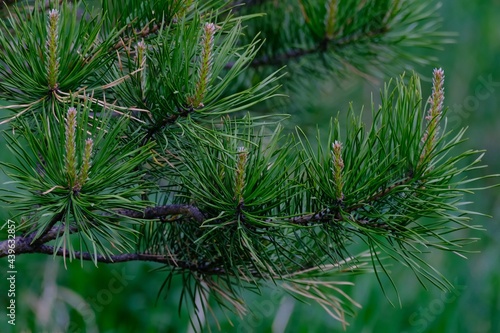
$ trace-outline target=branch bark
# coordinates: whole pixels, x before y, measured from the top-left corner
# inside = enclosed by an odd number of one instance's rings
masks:
[[[85,260],[107,263],[114,263],[130,261],[150,261],[162,263],[187,269],[207,273],[206,269],[213,273],[222,274],[224,270],[209,263],[197,264],[185,262],[178,262],[174,258],[162,255],[131,253],[109,256],[99,256],[93,257],[90,253],[82,252],[75,252],[75,256]],[[54,254],[60,256],[64,256],[69,254],[62,249],[56,250],[51,246],[45,244],[55,239],[65,230],[65,225],[54,225],[62,219],[62,214],[57,214],[51,223],[51,227],[35,240],[35,232],[15,237],[15,255],[34,253]],[[164,217],[174,215],[180,215],[192,219],[201,224],[205,219],[204,215],[196,206],[177,204],[149,207],[142,211],[138,211],[123,209],[117,210],[116,214],[139,219],[154,220],[158,219],[163,222],[167,222]],[[289,224],[304,225],[308,225],[314,223],[341,222],[344,220],[340,214],[332,215],[329,209],[324,209],[319,212],[290,218],[288,220]],[[372,197],[371,199],[377,201],[381,196],[389,194],[397,185],[404,184],[407,180],[407,178]],[[0,257],[6,257],[9,253],[9,240],[0,241]],[[76,225],[70,225],[70,233],[75,233],[79,230]],[[358,221],[354,222],[364,225],[369,224]],[[379,226],[382,229],[387,229],[387,225]],[[351,207],[351,211],[358,207]]]
[[[358,32],[336,39],[331,39],[325,38],[316,45],[308,49],[291,49],[286,52],[269,56],[264,56],[255,59],[250,63],[250,67],[256,68],[264,66],[279,66],[288,63],[289,61],[298,59],[308,55],[321,53],[326,51],[330,46],[336,49],[336,50],[347,47],[352,44],[358,43],[365,39],[370,39],[377,38],[389,31],[385,26],[380,28],[364,32]],[[224,68],[229,69],[233,67],[235,63],[228,63]]]
[[[117,210],[118,214],[127,216],[132,218],[149,219],[161,219],[166,216],[173,215],[181,215],[192,218],[201,224],[204,220],[204,217],[200,210],[195,206],[178,204],[171,204],[169,205],[159,206],[146,208],[143,212],[123,209],[121,210]]]
[[[193,219],[199,223],[204,222],[204,217],[200,210],[195,206],[176,204],[162,206],[148,207],[143,212],[123,209],[115,211],[117,214],[133,218],[152,220],[158,219],[164,222],[164,217],[172,215],[181,215]],[[65,225],[54,225],[62,219],[62,214],[57,214],[50,223],[50,228],[43,232],[39,237],[35,239],[36,232],[32,232],[24,235],[14,237],[15,245],[15,251],[16,255],[26,253],[46,253],[46,243],[57,238],[64,230]],[[0,258],[8,255],[9,249],[9,240],[4,240],[0,242]],[[79,232],[75,224],[69,227],[71,233]],[[13,243],[11,238],[10,243]]]
[[[227,273],[223,268],[217,266],[210,263],[195,263],[184,261],[179,261],[170,256],[164,255],[159,255],[140,253],[129,253],[107,256],[98,255],[94,257],[91,253],[75,251],[75,257],[87,261],[95,261],[108,264],[121,263],[125,262],[138,261],[154,262],[168,265],[174,268],[185,269],[211,275],[219,275]],[[69,253],[61,248],[55,251],[54,247],[47,245],[42,245],[35,248],[25,248],[29,251],[23,253],[35,253],[55,255],[63,257],[68,257]]]

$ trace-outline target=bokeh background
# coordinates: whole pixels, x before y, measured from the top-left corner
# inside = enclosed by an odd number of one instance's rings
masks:
[[[191,332],[189,325],[190,311],[184,307],[178,312],[180,289],[174,286],[166,298],[157,298],[157,292],[163,281],[164,274],[153,272],[154,265],[140,263],[109,265],[100,265],[98,270],[90,263],[71,262],[65,269],[62,259],[39,255],[24,255],[17,258],[17,327],[10,327],[2,309],[0,320],[0,332],[55,332],[59,324],[67,320],[72,322],[70,332]],[[374,275],[354,277],[355,286],[348,289],[354,299],[362,305],[344,332],[455,332],[472,332],[479,333],[500,332],[500,188],[491,188],[470,196],[470,208],[490,216],[476,216],[472,223],[484,226],[485,231],[468,231],[465,236],[480,238],[470,249],[467,260],[453,254],[436,252],[426,257],[456,286],[452,292],[446,293],[432,286],[422,287],[409,270],[395,266],[392,273],[399,292],[399,300],[387,282],[387,298],[382,292]],[[500,0],[443,0],[440,12],[443,18],[443,30],[457,33],[454,44],[445,45],[442,51],[432,51],[437,60],[430,66],[416,68],[417,72],[428,79],[422,83],[424,92],[430,93],[431,87],[429,80],[433,67],[442,67],[446,74],[446,105],[451,109],[448,113],[449,126],[468,127],[468,141],[463,147],[488,150],[483,160],[487,167],[477,171],[477,176],[500,172]],[[327,315],[319,306],[299,303],[289,296],[270,288],[263,290],[263,296],[245,294],[251,313],[244,318],[218,316],[222,332],[343,332],[342,326]],[[351,100],[357,110],[369,104],[373,92],[375,99],[384,80],[372,81],[354,77],[333,84],[328,81],[314,82],[316,94],[309,105],[294,115],[296,122],[312,130],[319,124],[326,124],[332,116],[346,111]],[[7,259],[0,259],[0,267],[0,298],[3,309],[6,282],[5,277]],[[483,180],[478,186],[489,186],[499,183],[499,179]],[[0,150],[2,160],[8,159],[2,140]],[[0,211],[0,221],[7,220],[7,211]],[[217,325],[210,319],[207,325],[217,332]],[[7,181],[6,176],[0,173],[0,183]]]

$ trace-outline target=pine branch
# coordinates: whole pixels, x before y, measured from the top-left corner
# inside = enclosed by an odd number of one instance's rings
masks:
[[[363,207],[365,205],[370,205],[377,201],[382,199],[386,196],[388,195],[394,190],[400,186],[403,186],[414,180],[414,177],[407,177],[403,179],[398,181],[386,188],[374,194],[369,198],[365,201],[362,201],[355,205],[344,208],[346,212],[352,212],[358,209]]]
[[[25,237],[27,243],[36,246],[47,242],[56,238],[60,234],[62,234],[64,227],[56,227],[56,225],[62,218],[65,213],[61,212],[52,217],[51,221],[49,223],[41,233],[37,237],[37,232],[35,231],[31,233]],[[76,232],[78,229],[71,227],[72,232]]]
[[[161,221],[165,221],[165,216],[176,215],[182,215],[188,218],[191,218],[199,223],[204,222],[204,217],[197,207],[188,205],[173,204],[146,208],[144,211],[140,211],[123,209],[116,210],[116,214],[138,219],[149,220],[159,219]],[[63,234],[65,229],[64,225],[54,225],[62,220],[63,214],[59,213],[54,216],[51,221],[42,233],[38,237],[36,231],[23,236],[18,236],[15,238],[16,244],[16,254],[29,253],[37,249],[42,245],[55,239]],[[8,253],[7,240],[0,241],[0,257],[5,257]],[[76,233],[80,231],[77,226],[73,224],[69,227],[70,233]]]
[[[75,255],[82,260],[87,261],[91,261],[110,264],[128,262],[134,261],[153,262],[165,264],[173,268],[189,270],[189,271],[212,275],[223,275],[228,273],[225,270],[210,263],[196,263],[174,260],[176,259],[163,255],[158,255],[143,253],[128,253],[108,256],[98,255],[94,256],[92,253],[75,251]],[[26,242],[26,239],[22,238],[16,238],[16,255],[23,254],[44,254],[65,257],[69,256],[69,252],[60,248],[56,250],[53,246],[45,245],[34,246]],[[0,257],[4,256],[5,246],[4,242],[0,242]]]
[[[191,218],[200,223],[204,222],[204,217],[202,213],[197,207],[191,205],[172,204],[168,205],[152,207],[148,207],[142,212],[131,210],[116,210],[117,214],[140,219],[159,219],[161,220],[165,217],[169,215],[182,215],[186,217]]]
[[[134,37],[126,37],[120,38],[120,41],[115,44],[112,48],[112,50],[118,50],[122,48],[123,48],[129,52],[130,52],[130,44],[135,41],[139,40],[141,38],[147,38],[155,34],[159,31],[161,27],[159,25],[155,24],[151,27],[149,27],[149,25],[144,26],[141,30],[134,30]],[[127,28],[131,28],[132,26],[130,23],[127,27]]]
[[[297,60],[305,56],[327,52],[329,47],[332,47],[336,52],[340,52],[342,49],[358,43],[361,41],[370,41],[370,39],[375,39],[380,37],[389,31],[386,26],[363,32],[356,32],[348,36],[346,36],[336,39],[325,38],[314,46],[306,49],[290,49],[285,52],[271,55],[265,55],[252,61],[250,65],[251,67],[256,68],[264,66],[281,66],[288,63],[292,60]],[[229,69],[235,64],[233,63],[228,63],[224,68]]]
[[[147,143],[158,133],[166,126],[174,124],[180,118],[185,118],[194,112],[194,109],[191,107],[187,108],[178,108],[176,113],[173,114],[156,121],[148,130],[141,144],[144,145]]]
[[[295,279],[297,294],[339,312],[331,315],[342,321],[344,304],[332,296],[330,279],[346,271],[337,269],[346,262],[358,237],[370,253],[360,261],[371,263],[376,271],[381,264],[379,252],[410,267],[420,277],[442,287],[441,276],[418,256],[431,247],[458,253],[469,239],[449,239],[450,232],[470,228],[470,211],[463,210],[463,193],[472,190],[463,176],[480,166],[481,152],[455,150],[463,140],[463,129],[454,136],[439,126],[444,117],[444,72],[436,69],[431,105],[425,117],[418,77],[401,78],[383,90],[379,108],[372,107],[372,124],[366,125],[351,108],[345,126],[333,119],[326,139],[319,136],[314,144],[298,129],[296,135],[284,136],[279,124],[271,131],[269,117],[246,116],[232,120],[226,115],[252,109],[254,105],[275,96],[281,74],[274,73],[266,77],[246,68],[291,64],[290,68],[322,74],[349,66],[359,69],[391,65],[398,61],[421,61],[405,51],[404,47],[433,47],[444,39],[436,30],[435,7],[422,1],[322,1],[320,6],[309,1],[253,1],[232,11],[230,3],[218,0],[196,1],[188,0],[103,2],[101,14],[64,3],[45,14],[43,1],[37,0],[33,13],[16,9],[7,21],[0,21],[0,99],[9,100],[8,128],[3,133],[15,162],[0,161],[15,188],[2,188],[2,199],[23,222],[15,230],[22,235],[0,242],[0,257],[10,256],[14,240],[16,255],[37,253],[104,263],[139,261],[159,263],[172,273],[182,273],[185,291],[205,281],[211,291],[238,308],[236,286],[250,289],[265,281]],[[314,56],[324,63],[299,61]],[[267,7],[268,16],[256,14]],[[28,13],[30,20],[18,19]]]
[[[318,4],[307,1],[281,2],[258,2],[259,6],[240,6],[242,13],[256,13],[263,10],[267,15],[256,20],[256,24],[248,26],[249,35],[260,33],[261,37],[274,41],[264,45],[250,66],[256,68],[263,68],[259,72],[285,65],[294,77],[302,74],[313,75],[324,75],[330,73],[341,75],[351,72],[367,75],[380,75],[379,69],[386,72],[401,66],[408,69],[412,62],[425,65],[432,61],[431,56],[414,59],[413,52],[421,48],[438,48],[440,44],[450,43],[449,33],[437,33],[440,22],[437,12],[438,5],[428,2],[410,0],[402,2],[385,0],[364,2],[346,0],[342,2],[334,1],[322,1]],[[300,61],[300,59],[314,55],[313,61]],[[231,68],[232,63],[228,63],[225,68]]]
[[[162,206],[148,207],[143,211],[139,211],[122,209],[116,210],[116,214],[136,219],[151,220],[158,220],[162,222],[174,222],[164,219],[168,216],[175,215],[181,215],[187,218],[190,218],[201,224],[205,221],[204,214],[194,205],[171,204]],[[44,245],[62,235],[65,229],[65,225],[54,225],[62,219],[62,214],[58,214],[53,217],[48,229],[35,239],[36,233],[33,232],[25,236],[18,236],[15,238],[16,248],[16,255],[27,253],[37,253],[54,254],[53,252],[48,252],[48,248],[55,249]],[[301,226],[334,222],[339,223],[348,221],[363,225],[369,224],[369,221],[345,220],[339,214],[332,215],[329,209],[326,208],[317,213],[309,214],[305,214],[295,217],[284,219],[283,222],[293,225]],[[152,261],[168,263],[159,256],[149,255],[153,259],[149,260],[146,255],[142,256],[138,254],[125,254],[121,256],[107,256],[97,255],[96,257],[98,262],[114,262],[138,260]],[[0,241],[0,258],[8,255],[8,240]],[[76,233],[80,230],[74,224],[69,227],[70,233]],[[92,255],[87,253],[83,253],[83,260],[92,260]],[[68,252],[59,249],[55,254],[63,255]],[[80,252],[75,252],[75,256],[79,258]],[[379,226],[384,230],[387,226]],[[185,264],[184,268],[191,267]],[[117,261],[113,260],[114,257]]]

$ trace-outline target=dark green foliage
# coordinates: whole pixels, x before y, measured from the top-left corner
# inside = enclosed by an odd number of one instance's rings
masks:
[[[450,42],[450,34],[439,31],[439,17],[436,12],[440,5],[425,1],[389,1],[385,0],[367,1],[356,0],[315,2],[297,0],[299,1],[265,1],[262,5],[242,6],[241,13],[255,13],[264,12],[268,15],[258,19],[258,24],[249,26],[247,38],[251,38],[257,34],[274,42],[264,44],[252,66],[264,69],[268,65],[285,65],[296,75],[304,74],[323,77],[335,72],[336,76],[354,72],[357,74],[381,76],[387,75],[387,71],[393,75],[411,67],[413,63],[426,64],[433,60],[425,56],[415,56],[416,48],[440,48],[444,44]]]

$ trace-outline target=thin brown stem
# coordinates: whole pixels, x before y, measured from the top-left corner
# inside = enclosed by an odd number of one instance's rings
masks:
[[[137,253],[128,253],[108,256],[98,255],[94,255],[87,252],[82,252],[76,251],[74,257],[86,261],[95,261],[109,264],[136,261],[154,262],[164,264],[181,269],[185,269],[201,273],[215,275],[226,274],[225,270],[221,267],[208,262],[204,263],[195,263],[184,261],[180,261],[166,255],[160,255]],[[55,255],[63,257],[68,257],[69,253],[61,248],[59,248],[56,252],[53,246],[46,245],[42,245],[37,247],[23,246],[21,253],[27,254],[34,253]]]
[[[306,49],[292,49],[282,53],[269,56],[264,56],[255,59],[251,62],[250,66],[254,68],[265,66],[279,66],[288,63],[289,61],[298,59],[306,56],[325,52],[329,46],[337,50],[350,46],[352,44],[360,42],[365,39],[370,39],[380,37],[389,30],[385,27],[380,27],[380,28],[365,32],[358,32],[336,39],[323,39],[316,46]],[[235,63],[229,63],[224,67],[228,69],[233,67]]]
[[[143,212],[139,211],[127,210],[123,209],[117,211],[118,214],[123,215],[134,218],[149,219],[161,219],[166,216],[171,215],[181,215],[192,218],[201,224],[204,220],[204,217],[200,210],[195,206],[178,204],[171,204],[169,205],[150,207],[146,208]]]

